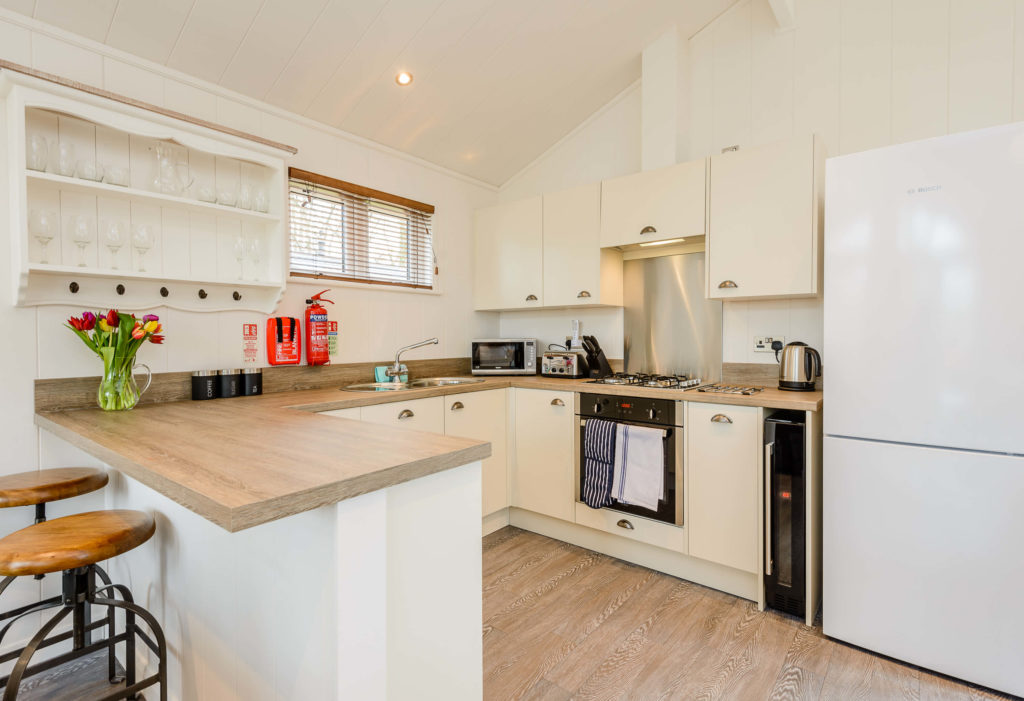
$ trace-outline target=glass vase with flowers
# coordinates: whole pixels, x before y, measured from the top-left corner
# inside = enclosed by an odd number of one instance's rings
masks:
[[[144,364],[137,365],[145,369],[147,377],[145,386],[140,390],[134,379],[137,353],[145,342],[161,344],[164,338],[158,316],[149,313],[138,320],[134,315],[111,310],[94,314],[86,310],[80,317],[70,317],[66,325],[103,361],[103,374],[98,391],[97,398],[100,408],[107,411],[130,410],[137,404],[142,393],[148,388],[152,378],[150,369]]]

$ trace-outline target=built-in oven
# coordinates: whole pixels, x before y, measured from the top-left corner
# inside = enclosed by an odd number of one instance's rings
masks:
[[[577,501],[582,503],[581,495],[585,478],[584,467],[584,448],[585,428],[588,421],[598,419],[619,423],[655,428],[663,431],[663,460],[664,498],[659,501],[657,510],[653,510],[616,501],[606,508],[679,526],[683,526],[683,417],[682,402],[672,400],[580,393],[577,408],[575,459],[576,473],[575,485]]]
[[[505,339],[476,339],[471,342],[471,372],[475,375],[537,375],[537,339],[507,338]]]

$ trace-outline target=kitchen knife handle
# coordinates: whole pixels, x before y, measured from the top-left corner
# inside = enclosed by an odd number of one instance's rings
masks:
[[[732,419],[725,415],[720,413],[715,415],[709,420],[716,423],[726,423],[731,424],[733,423]]]

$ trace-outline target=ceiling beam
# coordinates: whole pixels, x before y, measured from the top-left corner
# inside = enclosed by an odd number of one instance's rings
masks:
[[[770,6],[778,25],[778,30],[783,31],[792,30],[795,26],[795,0],[768,0]]]

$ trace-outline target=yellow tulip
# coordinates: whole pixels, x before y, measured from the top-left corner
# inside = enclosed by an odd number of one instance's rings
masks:
[[[160,328],[160,324],[156,321],[148,321],[143,326],[144,330],[148,333],[156,333]]]
[[[114,328],[108,324],[105,318],[99,318],[98,325],[101,330],[105,332],[111,332]]]

